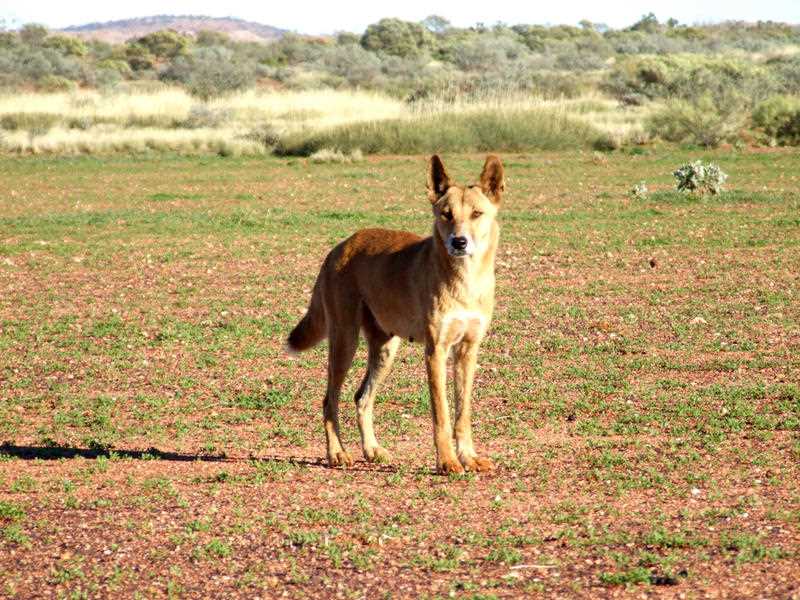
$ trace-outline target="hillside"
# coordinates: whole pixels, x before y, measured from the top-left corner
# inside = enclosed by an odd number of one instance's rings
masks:
[[[231,17],[220,18],[192,15],[158,15],[154,16],[98,23],[93,23],[63,28],[62,32],[79,36],[85,39],[97,39],[112,43],[117,43],[163,29],[172,29],[182,33],[196,34],[198,31],[209,30],[225,33],[237,41],[251,41],[262,42],[271,41],[281,37],[286,31],[274,27]]]

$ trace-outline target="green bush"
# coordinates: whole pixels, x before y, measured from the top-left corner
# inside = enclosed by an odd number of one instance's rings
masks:
[[[46,38],[42,45],[47,48],[51,48],[66,56],[70,56],[83,57],[88,53],[88,48],[85,42],[79,38],[62,35],[54,35]]]
[[[77,87],[76,83],[64,77],[56,75],[47,75],[38,80],[37,87],[40,91],[53,93],[56,92],[68,92],[73,90]]]
[[[770,69],[734,58],[723,58],[698,55],[675,54],[666,56],[639,56],[619,61],[606,76],[601,87],[621,99],[635,94],[653,99],[670,99],[674,98],[691,100],[704,95],[723,95],[733,90],[756,101],[780,89],[780,81]]]
[[[526,151],[536,149],[546,150],[592,146],[601,136],[598,131],[586,123],[569,118],[557,111],[541,110],[496,111],[492,110],[424,117],[411,120],[389,120],[354,123],[321,131],[303,132],[288,135],[281,139],[275,149],[275,154],[308,156],[325,148],[334,148],[348,153],[360,148],[366,154],[414,154],[436,152]]]
[[[156,58],[146,47],[136,44],[132,44],[125,47],[125,58],[128,64],[133,71],[147,71],[155,68]]]
[[[32,46],[41,46],[48,34],[48,30],[45,26],[33,23],[23,25],[19,32],[19,37],[23,43]]]
[[[167,81],[176,81],[184,84],[192,95],[204,100],[230,93],[251,86],[255,83],[255,66],[249,62],[237,60],[232,51],[223,47],[200,47],[189,55],[177,57],[169,68],[161,74],[161,78]]]
[[[95,74],[94,83],[97,88],[103,90],[109,90],[115,88],[122,81],[122,77],[118,71],[113,69],[98,69]]]
[[[800,144],[800,98],[789,96],[775,96],[762,102],[754,109],[752,117],[754,126],[760,128],[772,139],[784,144],[795,145]]]
[[[271,149],[278,145],[280,137],[276,129],[268,123],[263,123],[242,136],[243,139],[261,144],[266,148]]]
[[[719,166],[713,163],[704,163],[700,160],[683,165],[673,172],[676,182],[676,188],[678,192],[689,192],[701,194],[709,193],[713,195],[719,194],[722,190],[723,185],[728,178],[727,174],[723,172]]]
[[[105,70],[116,71],[121,77],[130,77],[132,74],[132,70],[129,64],[123,60],[109,58],[98,62],[96,66],[98,70]]]
[[[9,131],[35,131],[38,133],[45,132],[52,128],[58,121],[58,116],[50,113],[29,113],[21,112],[19,113],[8,113],[0,117],[0,128]]]
[[[679,99],[670,101],[662,108],[651,114],[645,123],[651,135],[659,137],[667,141],[681,143],[689,143],[707,147],[715,147],[724,142],[733,140],[745,125],[748,114],[734,103],[721,104],[709,94],[692,101]]]
[[[190,44],[190,39],[185,36],[180,34],[173,30],[160,30],[145,35],[136,40],[136,45],[143,47],[152,55],[159,58],[173,58],[180,55],[185,54]]]
[[[176,125],[181,128],[191,129],[204,128],[218,128],[231,118],[230,111],[222,109],[213,109],[203,105],[192,106],[186,119]]]
[[[417,55],[432,47],[434,38],[430,32],[420,24],[393,18],[385,18],[376,23],[369,25],[361,39],[361,44],[366,50],[404,57]]]

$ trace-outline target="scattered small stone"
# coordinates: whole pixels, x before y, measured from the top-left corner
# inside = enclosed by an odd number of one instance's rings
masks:
[[[691,325],[703,325],[707,324],[707,321],[701,317],[697,317],[693,318],[690,322]]]

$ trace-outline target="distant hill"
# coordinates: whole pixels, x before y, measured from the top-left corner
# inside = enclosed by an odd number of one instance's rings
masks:
[[[97,39],[111,43],[118,43],[164,29],[172,29],[181,33],[194,34],[203,30],[210,30],[228,34],[234,40],[245,41],[268,42],[281,37],[287,31],[274,27],[231,17],[224,18],[190,15],[159,15],[100,23],[92,23],[64,28],[61,32],[87,39]]]

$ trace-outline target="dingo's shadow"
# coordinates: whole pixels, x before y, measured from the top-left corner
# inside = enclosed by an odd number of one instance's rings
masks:
[[[79,458],[94,459],[113,456],[127,459],[184,462],[210,462],[231,463],[242,462],[285,463],[298,466],[329,469],[328,464],[324,458],[265,455],[251,455],[244,457],[230,457],[225,454],[185,453],[165,451],[152,447],[144,450],[92,447],[83,448],[57,445],[47,446],[17,445],[5,441],[0,447],[0,455],[27,460],[53,460]],[[398,465],[373,463],[359,461],[345,469],[335,469],[350,472],[396,473],[401,470]],[[409,474],[432,474],[433,470],[424,468],[402,469]]]

